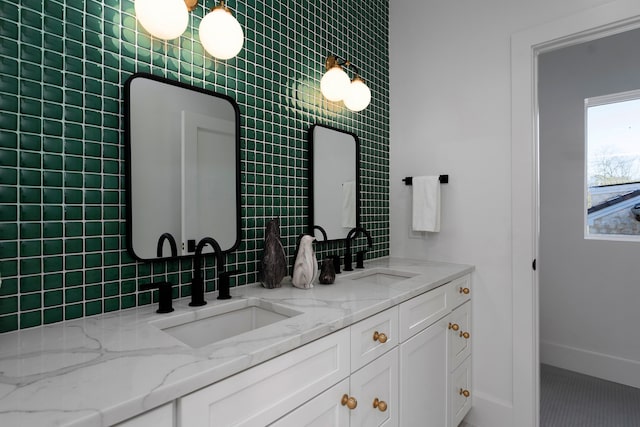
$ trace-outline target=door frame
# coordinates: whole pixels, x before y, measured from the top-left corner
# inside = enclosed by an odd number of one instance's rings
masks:
[[[513,323],[512,377],[513,381],[513,417],[511,425],[526,427],[539,427],[539,327],[538,273],[532,269],[532,261],[538,257],[539,241],[539,178],[538,101],[537,56],[542,53],[640,27],[640,3],[635,0],[616,0],[549,23],[544,24],[513,34],[511,38],[511,167],[512,180],[511,197],[511,244],[512,256],[511,263]]]

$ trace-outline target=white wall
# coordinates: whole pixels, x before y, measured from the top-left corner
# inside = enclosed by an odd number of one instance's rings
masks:
[[[511,121],[510,36],[514,33],[608,2],[602,0],[530,1],[519,0],[465,1],[428,1],[390,0],[391,127],[391,254],[397,256],[423,257],[438,260],[475,264],[473,316],[474,328],[474,406],[470,421],[481,427],[512,427],[512,335],[518,331],[512,331],[511,234]],[[450,174],[450,183],[442,187],[443,203],[441,233],[425,238],[409,239],[410,187],[405,187],[400,180],[405,176],[443,174]]]
[[[640,29],[619,34],[545,53],[539,56],[540,156],[540,358],[542,362],[633,386],[640,387],[640,347],[637,342],[640,313],[637,307],[640,300],[640,242],[583,239],[584,113],[584,98],[640,89],[640,57],[638,49],[640,42]]]

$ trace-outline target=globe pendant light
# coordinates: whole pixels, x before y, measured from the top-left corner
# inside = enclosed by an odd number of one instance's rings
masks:
[[[174,39],[181,36],[187,28],[189,19],[187,6],[184,0],[135,0],[135,9],[136,17],[144,29],[155,37],[166,40]]]
[[[219,5],[211,9],[211,12],[204,17],[201,22],[199,28],[200,41],[207,52],[219,59],[229,59],[234,57],[239,53],[242,48],[244,40],[244,34],[242,28],[229,9],[224,4],[222,0]]]
[[[331,56],[327,57],[326,65],[327,71],[322,78],[320,82],[321,91],[324,97],[331,101],[337,102],[343,99],[350,85],[349,77],[338,63],[335,57]]]
[[[363,110],[369,105],[371,98],[371,91],[360,77],[356,75],[350,84],[345,96],[344,101],[345,106],[350,110],[356,112]]]

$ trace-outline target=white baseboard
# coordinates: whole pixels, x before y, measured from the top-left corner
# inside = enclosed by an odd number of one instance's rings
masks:
[[[596,352],[541,340],[540,343],[540,362],[546,364],[615,382],[635,387],[640,389],[640,361],[626,359],[611,355]]]
[[[467,424],[470,424],[475,427],[513,427],[513,409],[510,402],[503,401],[477,391],[474,391],[472,407],[469,413],[464,420]]]

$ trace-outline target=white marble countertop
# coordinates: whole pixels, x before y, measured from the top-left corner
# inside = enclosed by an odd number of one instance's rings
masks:
[[[245,286],[231,289],[233,300],[217,301],[214,293],[206,294],[208,305],[194,308],[188,306],[189,299],[174,300],[175,312],[168,314],[155,314],[156,304],[0,335],[0,426],[109,426],[139,414],[345,327],[472,271],[472,266],[391,258],[383,258],[366,263],[366,269],[337,275],[334,285],[315,285],[313,289],[302,290],[285,283],[280,289],[265,289],[259,286]],[[164,332],[150,322],[238,300],[243,298],[257,298],[289,307],[301,314],[235,337],[197,349],[192,348]],[[349,275],[358,274],[375,268],[387,268],[416,273],[416,276],[388,285],[348,279]]]

